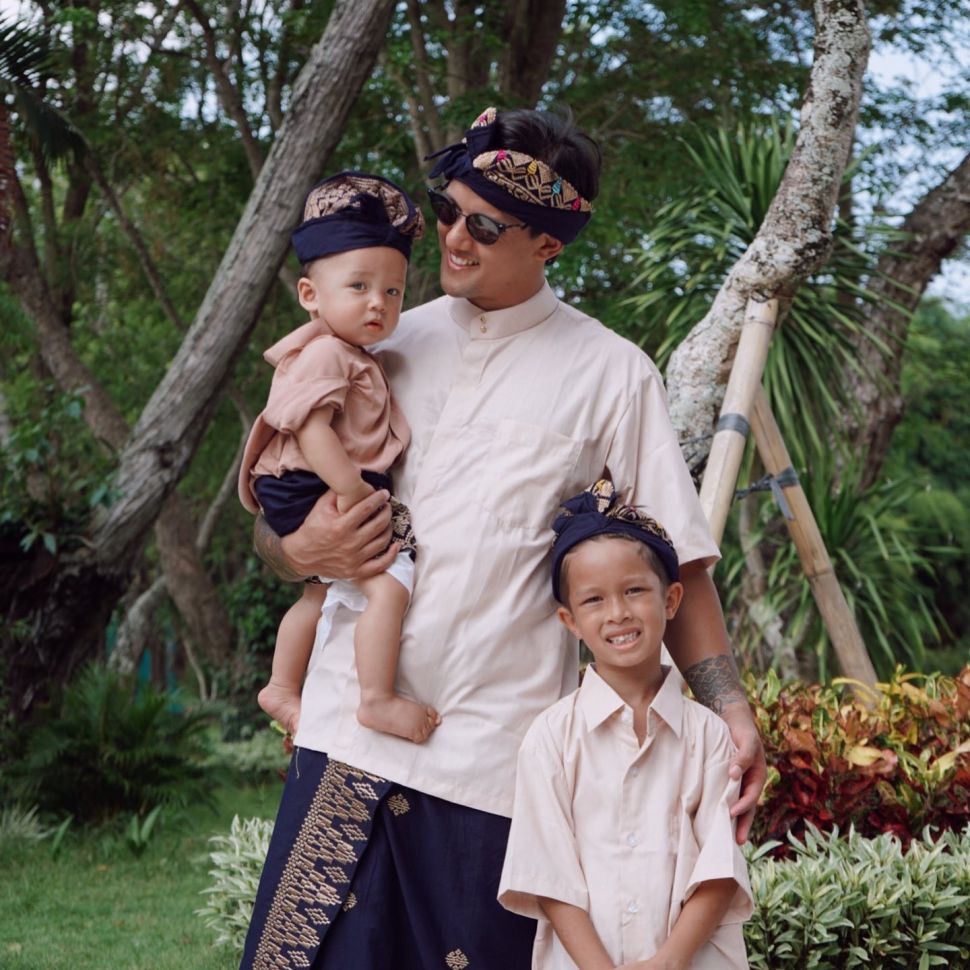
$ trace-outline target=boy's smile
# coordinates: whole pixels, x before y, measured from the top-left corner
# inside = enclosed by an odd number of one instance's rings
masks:
[[[644,557],[637,541],[614,537],[581,543],[569,556],[563,571],[568,592],[567,607],[559,609],[559,617],[568,628],[585,642],[594,656],[598,673],[609,683],[613,671],[625,678],[629,674],[652,676],[659,671],[660,648],[667,622],[675,614],[680,602],[683,587],[678,583],[665,584]]]

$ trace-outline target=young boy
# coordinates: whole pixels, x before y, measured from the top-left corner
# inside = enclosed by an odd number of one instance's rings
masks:
[[[391,335],[399,320],[412,241],[423,233],[423,218],[403,189],[378,176],[346,171],[319,182],[307,196],[303,220],[292,238],[303,269],[297,297],[312,319],[274,345],[263,356],[276,368],[267,404],[250,433],[240,471],[238,494],[249,511],[262,510],[268,522],[281,537],[296,530],[324,492],[335,491],[337,510],[343,513],[377,489],[392,489],[387,470],[409,443],[410,429],[394,401],[381,366],[365,349]],[[412,591],[414,542],[408,510],[393,501],[395,538],[403,549],[387,571],[356,584],[325,580],[308,581],[300,600],[288,611],[279,628],[270,683],[258,693],[261,707],[294,735],[299,717],[301,688],[315,636],[325,643],[330,621],[339,603],[361,613],[355,632],[355,660],[360,690],[359,720],[364,726],[418,742],[424,741],[441,720],[434,709],[397,694],[394,688],[402,622]]]
[[[709,710],[683,696],[679,677],[660,665],[660,648],[667,622],[676,614],[682,594],[676,553],[663,527],[637,510],[620,504],[611,483],[603,480],[564,504],[554,524],[552,586],[562,624],[586,643],[594,657],[579,689],[540,714],[527,733],[520,750],[511,830],[498,899],[508,910],[540,919],[532,964],[538,970],[633,970],[747,968],[741,925],[752,910],[751,891],[729,811],[740,787],[727,773],[735,751],[726,725]]]

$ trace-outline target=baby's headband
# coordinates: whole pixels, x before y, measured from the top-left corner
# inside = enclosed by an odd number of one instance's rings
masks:
[[[621,503],[612,482],[606,479],[601,479],[581,493],[565,502],[559,511],[552,527],[556,534],[552,552],[552,588],[555,599],[562,603],[560,592],[560,575],[563,559],[572,548],[582,542],[599,535],[612,534],[628,537],[643,542],[656,553],[672,583],[679,580],[679,567],[677,554],[667,533],[659,523],[638,509]]]
[[[496,109],[490,107],[478,117],[461,141],[426,157],[439,159],[429,177],[460,181],[497,208],[564,243],[572,242],[590,219],[592,207],[567,180],[558,175],[548,164],[527,154],[509,149],[497,143]]]
[[[305,202],[303,220],[292,236],[293,246],[300,261],[305,264],[324,256],[357,249],[385,246],[396,249],[409,259],[412,241],[421,237],[424,229],[423,217],[406,192],[390,181],[379,176],[349,171],[324,179],[312,188]]]

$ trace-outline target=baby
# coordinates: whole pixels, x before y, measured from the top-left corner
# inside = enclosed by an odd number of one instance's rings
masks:
[[[744,858],[735,842],[730,809],[740,786],[728,776],[734,748],[726,725],[711,711],[683,696],[678,675],[660,664],[660,648],[667,622],[676,614],[682,596],[677,555],[663,527],[638,510],[620,504],[610,481],[601,481],[564,505],[554,524],[552,583],[561,622],[588,646],[596,661],[587,668],[581,687],[538,716],[520,748],[512,823],[498,900],[511,911],[541,919],[532,960],[535,970],[631,970],[747,968],[741,925],[753,908]]]
[[[256,421],[246,445],[239,481],[240,500],[251,511],[260,510],[280,537],[296,531],[321,495],[332,489],[339,512],[345,512],[376,489],[392,490],[387,471],[410,441],[410,429],[394,401],[380,363],[365,349],[390,336],[399,320],[412,241],[423,235],[423,218],[405,192],[385,178],[348,171],[320,181],[307,196],[303,219],[292,239],[303,269],[297,288],[299,301],[311,320],[275,344],[263,356],[276,368],[266,408]],[[320,577],[307,580],[301,599],[286,613],[279,628],[269,684],[259,692],[260,707],[294,734],[300,713],[300,691],[315,636],[325,640],[330,615],[338,602],[362,612],[355,629],[355,660],[360,689],[359,722],[367,727],[418,742],[424,741],[441,721],[434,708],[401,696],[394,690],[402,622],[413,586],[414,541],[408,510],[392,499],[394,538],[402,548],[389,570],[353,585]]]

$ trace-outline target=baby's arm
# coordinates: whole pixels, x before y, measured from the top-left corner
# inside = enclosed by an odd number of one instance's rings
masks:
[[[312,470],[336,492],[338,512],[344,512],[375,490],[364,481],[357,466],[350,460],[344,447],[332,427],[333,407],[327,406],[313,410],[295,435],[299,446]]]
[[[579,970],[614,970],[614,965],[597,932],[588,913],[583,909],[565,902],[545,897],[538,897],[537,901],[540,908],[553,927],[558,938]]]
[[[738,885],[734,879],[718,879],[701,882],[684,905],[669,936],[654,956],[646,960],[626,965],[620,970],[683,970],[689,966],[695,954],[710,938],[726,913],[737,891]]]

